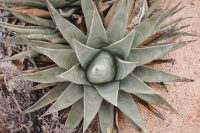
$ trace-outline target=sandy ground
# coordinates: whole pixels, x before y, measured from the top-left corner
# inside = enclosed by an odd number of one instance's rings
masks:
[[[156,87],[155,89],[159,92],[166,98],[177,111],[179,115],[173,113],[162,109],[159,109],[165,117],[164,121],[156,117],[150,112],[142,107],[140,107],[140,111],[142,115],[145,124],[146,132],[149,133],[200,133],[200,39],[193,43],[170,54],[166,57],[163,58],[167,59],[172,58],[176,60],[175,64],[173,66],[170,64],[165,64],[157,66],[158,68],[175,73],[183,77],[184,77],[196,80],[192,83],[167,83],[169,92],[167,93],[164,89]],[[200,34],[200,0],[166,0],[162,6],[164,7],[170,3],[170,7],[182,1],[182,3],[186,8],[179,13],[178,16],[193,16],[193,19],[188,20],[183,22],[183,24],[189,24],[192,26],[187,29],[191,31],[196,34]],[[134,126],[123,118],[120,122],[120,133],[137,133]],[[195,38],[189,37],[185,38],[180,38],[180,40],[189,40]]]

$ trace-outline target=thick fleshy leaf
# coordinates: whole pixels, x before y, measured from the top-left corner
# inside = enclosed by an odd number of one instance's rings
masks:
[[[100,125],[102,133],[106,133],[110,132],[111,133],[113,128],[114,116],[114,106],[111,104],[105,101],[103,101],[100,108],[98,112],[99,120]]]
[[[92,23],[93,16],[95,8],[94,9],[94,4],[92,0],[81,0],[81,5],[84,15],[87,28],[87,30],[88,34],[89,34]]]
[[[119,91],[118,103],[118,107],[122,112],[122,113],[130,119],[135,125],[141,129],[145,130],[144,129],[144,125],[141,117],[139,112],[137,108],[137,106],[133,99],[132,99],[131,95],[122,91]]]
[[[195,40],[189,40],[191,41],[186,41],[177,43],[170,49],[169,50],[169,51],[165,53],[165,55],[171,52],[183,47],[191,43],[197,41]]]
[[[25,43],[27,43],[27,45],[31,46],[44,48],[55,49],[69,49],[69,46],[60,44],[55,44],[43,41],[31,41],[29,40]]]
[[[175,44],[173,43],[171,44],[159,46],[146,47],[142,48],[135,48],[131,49],[131,51],[129,57],[128,56],[127,60],[133,62],[138,62],[137,66],[143,65],[152,61],[160,57],[170,50]]]
[[[42,34],[49,35],[54,33],[55,31],[54,29],[45,27],[37,26],[20,26],[7,23],[3,22],[0,22],[0,26],[6,28],[7,28],[18,33],[25,34]]]
[[[94,4],[94,12],[93,19],[92,21],[90,30],[88,39],[87,41],[87,45],[94,48],[101,48],[106,46],[108,45],[107,41],[108,43],[107,35],[103,25],[101,17],[98,11],[95,6]],[[91,0],[87,0],[89,1]]]
[[[55,44],[47,42],[41,41],[32,41],[25,39],[26,44],[35,50],[42,54],[42,51],[39,51],[41,50],[36,47],[51,49],[68,49],[69,47],[65,45],[59,44]]]
[[[179,7],[181,3],[181,2],[169,10],[164,13],[160,19],[157,24],[158,27],[160,27],[163,22],[168,18],[173,15],[179,10],[183,8],[178,9],[180,8]]]
[[[73,43],[77,57],[81,65],[85,70],[86,68],[89,63],[100,50],[96,49],[86,46],[80,42],[76,40],[74,40]]]
[[[120,0],[119,3],[117,10],[110,23],[107,29],[107,33],[108,37],[110,43],[113,43],[121,39],[125,36],[126,31],[128,22],[128,16],[129,12],[128,14],[129,9],[128,2],[125,0]]]
[[[137,64],[137,62],[129,62],[119,59],[121,58],[116,58],[117,70],[116,80],[119,80],[123,79],[128,75],[136,68]]]
[[[152,89],[147,85],[139,79],[134,75],[132,74],[133,75],[129,75],[128,77],[121,81],[120,86],[120,90],[122,90],[128,93],[131,93],[145,101],[152,104],[158,105],[169,108],[172,108],[168,102],[159,95],[159,93],[158,93]]]
[[[35,47],[38,49],[45,55],[51,59],[53,61],[59,66],[68,70],[69,69],[74,65],[78,63],[78,59],[77,59],[75,51],[71,49],[53,49],[49,48]]]
[[[83,97],[84,88],[80,85],[74,84],[73,83],[69,85],[56,101],[45,113],[43,116],[49,115],[50,114],[61,110],[67,108],[79,100]]]
[[[1,3],[10,4],[18,5],[23,6],[31,6],[40,8],[44,8],[45,7],[45,3],[41,2],[43,1],[40,1],[36,0],[38,1],[28,0],[0,0]]]
[[[83,118],[84,114],[84,104],[83,99],[80,99],[80,100],[73,104],[68,116],[67,121],[66,119],[65,127],[67,131],[73,131],[79,124]]]
[[[166,12],[162,11],[157,12],[156,14],[149,18],[145,19],[145,21],[144,21],[136,28],[136,32],[132,47],[133,48],[135,48],[142,44],[143,42],[151,36],[155,34],[161,27],[161,25],[168,17],[172,16],[174,12],[175,12],[179,5],[178,5],[174,7],[173,8]]]
[[[51,49],[55,50],[64,49],[68,49],[69,47],[65,45],[59,44],[53,44],[48,42],[40,41],[31,41],[27,39],[21,39],[22,43],[22,44],[25,43],[34,50],[41,54],[45,54],[42,52],[44,52],[44,49]],[[18,42],[16,43],[20,44],[20,40],[20,39],[17,39]],[[56,62],[53,57],[51,57],[52,60]],[[62,65],[58,62],[56,63],[59,63],[59,65]],[[46,54],[48,53],[44,53]]]
[[[172,41],[171,45],[173,45],[173,47],[169,49],[169,50],[162,55],[163,56],[167,55],[169,53],[174,51],[187,45],[191,43],[197,41],[195,40],[188,40],[190,41],[186,41],[174,43]],[[149,45],[150,47],[153,46],[161,46],[168,45],[171,43],[154,43]]]
[[[44,48],[60,49],[65,49],[70,48],[68,45],[56,44],[43,41],[39,41],[31,40],[21,37],[17,36],[16,38],[12,38],[10,37],[2,40],[2,42],[7,43],[14,43],[18,45],[28,45],[33,48],[34,45],[34,50],[35,49],[37,49],[36,51],[39,51],[40,52],[35,46],[41,47]]]
[[[62,73],[64,73],[66,70],[62,68],[58,67],[53,67],[55,68],[52,68],[45,70],[33,73],[24,74],[18,77],[21,77],[26,80],[33,81],[31,82],[46,83],[62,82],[64,81],[64,80],[60,78],[56,77]]]
[[[51,20],[46,19],[38,17],[33,15],[29,15],[15,12],[12,12],[13,15],[22,20],[35,25],[44,26],[54,28],[56,27],[53,21]]]
[[[37,41],[44,41],[49,42],[53,44],[58,44],[59,43],[63,44],[67,44],[66,40],[64,39],[60,33],[56,33],[51,35],[37,34],[33,34],[23,35],[19,35],[16,37],[21,37],[27,39]]]
[[[45,0],[0,0],[1,3],[10,4],[22,6],[27,6],[41,8],[46,8],[46,5]],[[72,3],[73,2],[78,0],[65,0],[67,1],[63,0],[50,0],[55,7],[62,7]]]
[[[179,23],[187,19],[191,19],[194,17],[190,17],[186,16],[188,17],[181,17],[174,19],[170,21],[167,21],[160,26],[161,28],[159,29],[165,29],[170,26],[174,26],[175,24],[175,26]]]
[[[60,83],[52,89],[39,100],[33,105],[31,107],[24,111],[24,113],[28,113],[33,112],[46,106],[47,105],[52,103],[58,99],[58,98],[64,91],[69,85],[69,83],[67,82],[62,82],[64,83]]]
[[[84,123],[83,132],[85,132],[89,125],[92,121],[97,113],[101,105],[103,99],[99,94],[98,92],[94,87],[90,86],[85,86],[84,89]]]
[[[133,71],[133,74],[137,76],[138,78],[144,82],[165,82],[174,81],[180,79],[180,77],[172,74],[170,73],[165,72],[160,70],[148,67],[142,66],[138,67]]]
[[[99,93],[105,100],[114,105],[117,106],[117,102],[119,87],[119,82],[117,81],[113,82],[100,85],[94,85],[96,89],[97,89]]]
[[[66,7],[66,5],[69,5],[79,0],[49,0],[52,4],[53,6],[57,8]],[[45,0],[41,0],[44,1],[45,3]]]
[[[75,65],[74,65],[71,69],[66,72],[59,75],[58,77],[63,79],[67,81],[69,81],[73,83],[79,84],[90,85],[90,84],[87,79],[86,76],[85,72],[84,71],[80,65],[81,64],[77,64]]]
[[[160,1],[159,0],[154,2],[153,2],[150,7],[146,12],[144,15],[143,19],[145,20],[146,19],[150,16],[151,16],[154,10],[156,10],[156,8],[157,8]]]
[[[142,44],[143,42],[151,36],[155,34],[156,32],[156,25],[158,21],[159,21],[161,17],[164,13],[165,12],[160,11],[150,18],[148,18],[136,27],[136,29],[135,36],[133,41],[132,48],[135,48]]]
[[[105,49],[109,51],[119,57],[125,59],[127,57],[128,57],[129,54],[131,49],[132,42],[134,37],[135,31],[132,31],[132,32],[127,35],[127,36],[120,40],[104,48]]]
[[[86,35],[79,29],[69,21],[62,17],[51,4],[48,0],[47,0],[47,4],[50,12],[54,21],[55,22],[57,27],[63,36],[66,40],[71,46],[73,49],[74,47],[72,41],[74,39],[75,39],[83,43],[86,43],[87,39]]]
[[[141,81],[133,75],[131,74],[129,75],[124,79],[120,82],[120,90],[122,90],[128,93],[141,94],[159,94],[150,88],[150,87],[143,83],[140,83],[143,81]]]
[[[46,19],[38,17],[34,15],[29,15],[30,17],[31,18],[37,22],[37,25],[49,27],[54,28],[56,27],[55,23],[51,20]]]
[[[175,32],[173,31],[162,35],[155,40],[156,41],[161,41],[169,39],[172,39],[173,37],[184,36],[198,36],[194,34],[189,32],[181,32],[183,31],[179,32]]]
[[[17,60],[24,59],[28,57],[34,57],[38,55],[38,53],[36,51],[32,50],[28,51],[24,51],[10,57],[6,57],[6,58],[2,60]]]

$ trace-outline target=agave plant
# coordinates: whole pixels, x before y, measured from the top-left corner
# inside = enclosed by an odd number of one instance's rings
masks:
[[[33,40],[46,41],[53,43],[67,43],[64,39],[59,32],[56,31],[56,26],[50,17],[50,14],[48,10],[47,11],[47,6],[45,0],[39,0],[35,1],[29,0],[14,0],[16,1],[10,0],[0,0],[0,3],[2,3],[5,5],[1,5],[7,10],[10,11],[13,15],[19,19],[34,25],[32,26],[21,26],[13,25],[1,22],[0,25],[5,28],[8,28],[20,34],[20,36],[24,36],[22,37]],[[72,16],[76,11],[80,9],[80,1],[78,0],[66,0],[68,1],[62,0],[53,0],[51,1],[50,1],[54,7],[58,8],[62,14],[63,17],[68,18]]]
[[[95,4],[92,0],[81,0],[81,5],[84,16],[87,29],[87,33],[83,32],[68,20],[62,17],[50,1],[47,0],[47,6],[52,18],[52,23],[44,23],[46,28],[33,29],[36,27],[30,27],[34,32],[29,33],[25,27],[13,26],[9,24],[0,24],[6,27],[25,35],[41,34],[43,38],[47,33],[54,33],[52,29],[57,28],[65,40],[70,45],[54,44],[50,42],[35,41],[21,38],[13,39],[18,44],[26,44],[33,49],[27,52],[23,52],[8,59],[16,59],[27,56],[30,54],[35,56],[40,53],[50,58],[57,66],[33,73],[24,74],[19,76],[27,80],[40,83],[56,83],[56,86],[31,107],[24,112],[29,113],[44,107],[49,104],[53,103],[43,116],[71,107],[66,123],[67,129],[74,130],[83,119],[83,131],[84,133],[97,114],[102,133],[112,132],[115,114],[118,109],[139,128],[144,130],[143,122],[134,99],[136,97],[147,103],[161,106],[173,110],[169,103],[157,92],[150,87],[147,83],[156,82],[162,82],[177,81],[184,78],[148,66],[147,64],[171,52],[188,44],[191,41],[183,42],[158,42],[179,35],[186,35],[186,33],[178,31],[182,28],[177,28],[177,23],[185,18],[181,18],[169,22],[165,20],[173,15],[181,9],[178,5],[167,11],[162,10],[154,14],[155,5],[151,6],[143,15],[140,23],[128,33],[127,29],[129,14],[129,9],[131,1],[120,0],[114,15],[106,28]],[[8,39],[3,41],[12,41]]]
[[[45,0],[33,0],[35,1],[31,0],[0,0],[1,3],[16,5],[23,6],[35,7],[38,8],[43,9],[47,7],[46,4]],[[51,2],[53,6],[57,7],[55,8],[65,7],[65,6],[77,1],[79,0],[50,0],[50,2]]]

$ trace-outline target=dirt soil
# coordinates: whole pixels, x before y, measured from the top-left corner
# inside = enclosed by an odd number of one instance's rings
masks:
[[[155,108],[160,111],[165,118],[165,120],[160,119],[141,105],[139,103],[139,108],[145,125],[146,133],[199,133],[200,129],[200,59],[200,39],[192,37],[184,37],[179,40],[189,40],[198,39],[197,41],[166,56],[162,59],[176,59],[174,64],[169,63],[156,65],[155,67],[178,74],[180,76],[195,80],[194,82],[188,83],[167,83],[168,93],[163,87],[157,86],[153,87],[164,96],[175,109],[177,113],[172,112],[159,108]],[[24,115],[22,111],[31,105],[35,101],[43,95],[47,90],[33,92],[31,91],[33,84],[29,82],[26,82],[18,78],[11,78],[22,71],[23,67],[17,67],[11,62],[4,62],[0,61],[0,133],[62,133],[62,129],[64,125],[60,115],[56,113],[47,118],[38,119],[44,111],[44,109],[28,115]],[[162,0],[162,7],[170,7],[182,1],[182,5],[186,7],[177,16],[192,16],[192,19],[182,22],[183,25],[188,24],[192,25],[187,30],[199,35],[200,35],[200,0]],[[127,119],[120,115],[119,124],[119,133],[140,133],[136,129],[134,125],[130,123]],[[1,44],[0,47],[0,56],[1,60],[5,56],[5,51],[7,52],[12,49],[5,50]],[[88,132],[92,133],[96,133],[99,129],[92,125]],[[27,61],[31,64],[31,60]]]

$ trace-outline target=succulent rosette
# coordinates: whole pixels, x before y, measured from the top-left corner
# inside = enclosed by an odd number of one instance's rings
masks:
[[[176,35],[180,34],[175,27],[179,21],[172,21],[168,23],[164,23],[167,18],[173,15],[181,9],[178,5],[168,11],[162,10],[154,14],[155,5],[151,7],[143,16],[139,25],[135,28],[128,32],[127,28],[129,15],[130,1],[124,0],[120,0],[117,9],[108,26],[105,26],[101,16],[96,6],[92,0],[81,0],[81,6],[84,14],[87,30],[86,34],[69,21],[61,16],[52,4],[47,0],[47,5],[53,21],[48,20],[49,23],[42,23],[49,28],[44,28],[38,27],[40,30],[35,29],[35,35],[44,34],[50,32],[54,32],[56,28],[69,45],[53,44],[45,42],[27,40],[23,42],[32,48],[31,54],[35,56],[40,53],[50,58],[58,66],[41,71],[21,75],[24,79],[40,83],[56,83],[56,86],[31,107],[25,111],[27,113],[35,111],[49,104],[53,103],[43,116],[71,107],[66,123],[68,129],[74,130],[83,119],[83,131],[84,133],[97,114],[101,129],[103,133],[107,133],[113,129],[114,118],[116,109],[118,109],[140,129],[144,129],[143,122],[133,97],[136,97],[147,103],[152,104],[159,105],[166,108],[173,109],[170,104],[146,83],[157,82],[164,82],[180,80],[180,77],[148,66],[147,64],[175,50],[188,44],[190,42],[173,42],[159,43],[155,40],[159,40],[167,39]],[[25,52],[19,56],[28,56]],[[1,24],[5,27],[12,25]],[[12,58],[16,59],[19,55]]]

